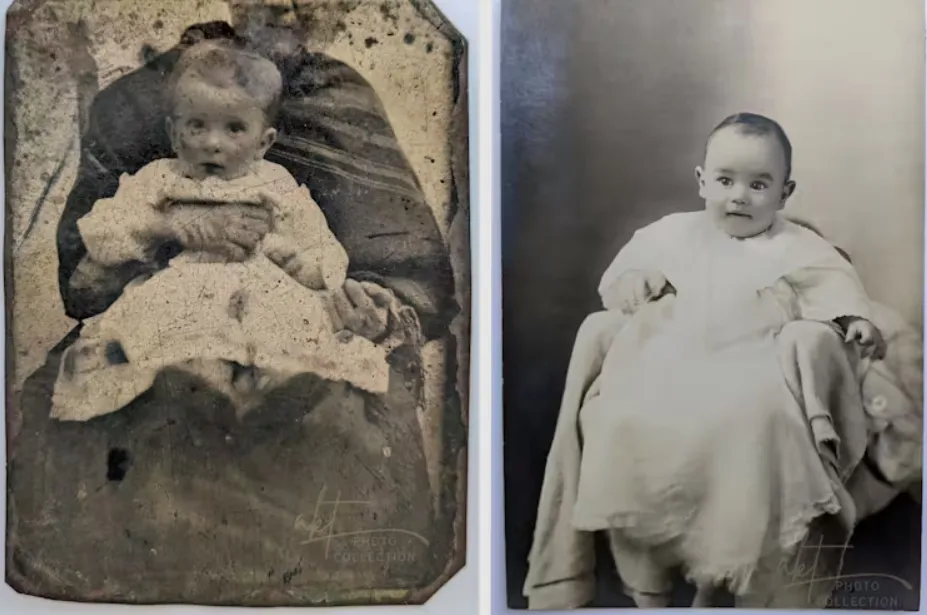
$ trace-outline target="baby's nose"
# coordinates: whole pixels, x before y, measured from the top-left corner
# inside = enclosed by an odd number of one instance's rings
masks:
[[[223,139],[221,135],[218,131],[211,131],[205,136],[204,145],[209,151],[220,152],[223,147]]]
[[[745,186],[735,185],[733,189],[731,197],[733,202],[740,204],[746,204],[747,198],[747,190]]]

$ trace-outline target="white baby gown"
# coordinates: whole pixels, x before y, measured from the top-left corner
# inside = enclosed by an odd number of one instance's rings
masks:
[[[582,409],[580,416],[583,451],[573,526],[582,530],[618,529],[631,542],[648,549],[670,547],[678,556],[690,581],[727,585],[736,593],[747,591],[752,573],[771,555],[789,551],[801,542],[813,517],[840,510],[832,485],[820,460],[801,406],[785,385],[774,338],[785,323],[799,319],[827,321],[850,315],[867,317],[869,302],[855,271],[824,239],[781,218],[762,236],[739,241],[720,232],[704,212],[671,215],[637,232],[605,273],[600,290],[604,295],[622,273],[636,269],[662,271],[677,293],[642,307],[615,338],[603,365],[601,395]],[[801,285],[789,275],[800,271]]]
[[[113,233],[135,219],[163,217],[169,207],[177,220],[195,222],[229,203],[270,206],[274,227],[246,261],[238,263],[204,250],[183,251],[159,271],[131,282],[108,310],[84,321],[80,339],[65,352],[55,387],[51,416],[57,420],[84,421],[119,410],[149,389],[163,369],[174,368],[195,373],[226,395],[242,414],[256,405],[267,391],[301,374],[314,374],[325,380],[346,382],[371,394],[385,394],[390,380],[386,348],[360,336],[337,335],[326,305],[327,290],[313,290],[300,284],[265,254],[269,240],[288,242],[305,258],[314,257],[327,288],[339,289],[344,284],[348,256],[327,225],[325,217],[309,193],[282,167],[263,160],[255,163],[249,174],[232,180],[184,178],[175,158],[152,162],[133,176],[123,176],[115,196],[97,202],[91,212],[79,220],[82,236],[94,261],[112,267],[131,260],[145,261],[147,244],[130,233]],[[250,368],[259,376],[255,385],[239,389],[232,384],[233,363]]]

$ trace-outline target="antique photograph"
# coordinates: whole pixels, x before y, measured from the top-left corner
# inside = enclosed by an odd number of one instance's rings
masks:
[[[6,14],[6,169],[7,475],[6,582],[20,593],[62,601],[247,606],[422,604],[465,565],[470,311],[467,41],[431,0],[16,0]]]
[[[867,0],[503,0],[500,51],[503,465],[506,596],[510,609],[561,610],[588,607],[714,607],[915,611],[920,607],[923,429],[923,351],[925,63],[923,3]]]

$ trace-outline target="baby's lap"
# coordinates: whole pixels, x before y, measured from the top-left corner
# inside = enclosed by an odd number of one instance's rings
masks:
[[[318,297],[318,293],[300,285],[279,268],[261,255],[241,263],[193,262],[173,263],[149,277],[130,286],[123,292],[123,299],[130,297],[142,297],[156,301],[175,296],[194,296],[199,301],[213,299],[222,300],[243,292],[257,296],[270,295],[277,300],[286,295],[298,296],[301,300],[312,301]]]
[[[583,410],[588,422],[617,422],[629,420],[651,422],[663,432],[684,432],[691,428],[726,430],[743,423],[753,423],[762,427],[780,419],[795,422],[794,401],[785,381],[775,342],[769,341],[709,351],[677,345],[671,338],[644,347],[630,356],[617,353],[608,357],[602,372],[601,401]],[[602,414],[599,420],[591,418]]]
[[[219,322],[233,326],[233,320],[247,319],[247,328],[284,335],[283,330],[318,333],[317,329],[328,323],[327,307],[321,292],[300,285],[276,267],[267,263],[247,262],[243,263],[186,263],[169,267],[127,288],[122,295],[107,311],[96,317],[104,329],[124,331],[135,322],[143,322],[169,332],[178,332],[193,327],[200,331],[214,330]]]
[[[47,497],[78,506],[80,489],[95,496],[81,506],[117,510],[135,500],[155,502],[166,490],[179,498],[201,491],[196,485],[212,484],[230,491],[272,494],[284,510],[297,510],[322,489],[339,491],[344,499],[375,496],[387,504],[402,492],[414,500],[417,490],[396,488],[400,485],[420,483],[425,475],[421,437],[412,400],[402,395],[368,396],[344,386],[331,388],[315,377],[298,378],[269,402],[274,406],[257,410],[250,420],[238,421],[228,401],[197,379],[178,372],[121,410],[80,424],[49,420],[50,394],[43,371],[54,371],[56,362],[50,362],[27,383],[29,404],[24,407],[24,426],[15,443],[14,490],[33,492],[37,499],[24,499],[19,514],[25,518],[38,515],[44,504],[32,485],[41,484]],[[411,375],[399,375],[397,385],[409,389]],[[223,498],[216,498],[214,513],[221,515]],[[308,425],[305,419],[315,408],[321,410]]]
[[[587,343],[596,342],[603,344],[609,343],[624,326],[639,318],[640,314],[632,315],[626,314],[616,310],[600,310],[587,315],[581,324],[576,337],[578,342],[582,341]],[[778,340],[788,343],[811,343],[830,342],[840,339],[840,334],[834,323],[812,320],[793,320],[785,323],[777,335]]]
[[[812,320],[794,320],[784,324],[777,337],[780,344],[824,346],[829,347],[842,342],[842,335],[835,323]]]

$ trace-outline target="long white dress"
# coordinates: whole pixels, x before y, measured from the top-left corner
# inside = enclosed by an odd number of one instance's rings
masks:
[[[301,374],[314,374],[326,380],[345,382],[376,395],[387,392],[389,377],[387,349],[359,336],[337,336],[325,304],[327,291],[306,288],[267,257],[272,241],[290,246],[307,262],[314,262],[328,290],[343,286],[349,259],[311,195],[283,167],[264,160],[256,161],[247,175],[231,180],[185,178],[176,159],[163,159],[147,164],[135,176],[123,175],[114,197],[100,200],[78,223],[90,260],[112,268],[131,261],[150,261],[148,243],[125,228],[164,217],[169,207],[177,220],[194,222],[215,213],[228,202],[270,207],[273,228],[247,260],[236,264],[208,251],[185,251],[173,258],[163,270],[130,283],[106,311],[84,322],[80,339],[66,351],[55,387],[51,417],[61,420],[83,421],[119,410],[150,388],[161,371],[170,367],[196,373],[228,396],[242,413],[258,402],[268,389],[253,386],[241,392],[232,384],[233,363],[251,368],[276,387]],[[109,354],[114,347],[125,356],[113,363]]]
[[[642,307],[614,339],[603,366],[601,396],[579,414],[583,449],[574,527],[584,530],[618,529],[627,540],[645,549],[672,548],[692,581],[727,585],[736,593],[747,591],[752,573],[767,557],[793,549],[803,539],[812,518],[839,510],[834,490],[818,455],[804,414],[783,380],[774,338],[785,323],[799,319],[829,321],[842,316],[868,317],[869,302],[854,270],[824,239],[781,218],[765,235],[745,240],[732,239],[716,228],[705,213],[674,214],[639,231],[606,271],[599,291],[604,293],[626,271],[638,269],[662,271],[677,293]]]

